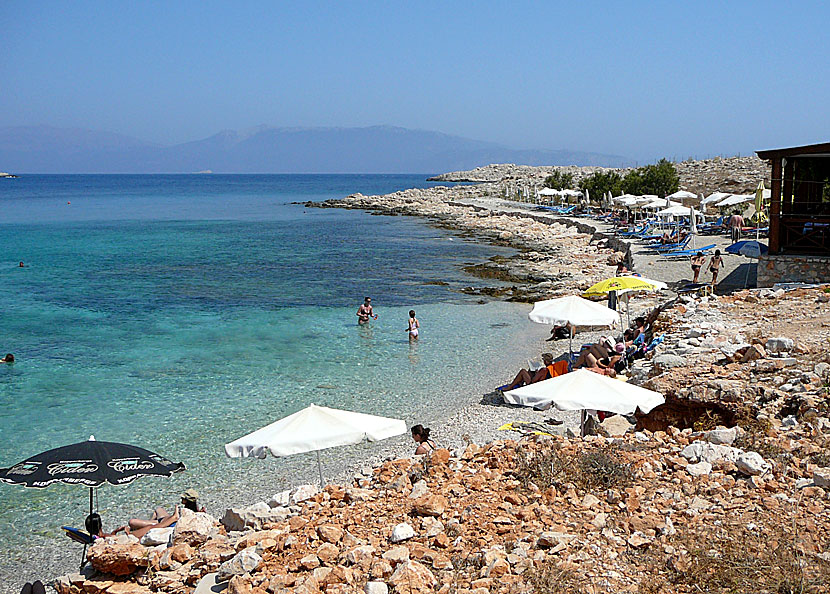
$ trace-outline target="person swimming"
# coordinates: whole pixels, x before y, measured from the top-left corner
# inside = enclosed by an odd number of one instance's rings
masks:
[[[356,313],[358,317],[358,324],[365,324],[369,322],[370,318],[377,320],[378,316],[373,313],[373,309],[371,303],[372,299],[368,296],[364,298],[364,302],[358,309]]]
[[[10,353],[7,353],[1,360],[0,358],[0,363],[14,363],[15,359],[14,355]]]
[[[415,316],[415,311],[410,309],[409,314],[408,327],[407,329],[410,341],[417,340],[419,335],[419,330],[420,326],[419,322]]]

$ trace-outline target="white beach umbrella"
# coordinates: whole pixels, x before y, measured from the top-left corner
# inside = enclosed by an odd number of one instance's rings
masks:
[[[265,458],[269,452],[277,457],[316,451],[321,485],[323,481],[320,463],[319,450],[356,444],[366,441],[377,441],[406,433],[406,423],[402,420],[313,405],[224,445],[227,457],[248,457]]]
[[[685,207],[681,205],[677,205],[669,208],[664,209],[657,212],[658,215],[667,216],[686,216],[691,214],[698,217],[701,213],[693,208],[691,207]]]
[[[504,392],[503,397],[507,403],[544,409],[553,406],[560,410],[600,410],[623,414],[633,413],[639,408],[643,413],[647,413],[657,406],[664,403],[665,399],[660,393],[584,369],[579,369],[572,372]]]
[[[697,198],[696,194],[684,190],[680,190],[676,192],[667,196],[666,199],[681,200],[685,198]]]
[[[698,233],[697,225],[696,220],[697,215],[693,207],[689,207],[689,220],[690,218],[689,227],[689,232],[691,236],[692,246],[694,249],[695,245],[695,237]]]
[[[617,312],[601,304],[576,296],[564,297],[536,302],[529,316],[530,320],[539,323],[555,325],[565,325],[593,327],[611,327],[617,322]],[[572,336],[569,342],[569,351],[572,351]]]
[[[657,406],[665,402],[662,394],[619,380],[584,369],[579,369],[569,373],[504,392],[504,400],[509,403],[525,406],[536,406],[549,403],[564,411],[585,409],[609,411],[619,414],[631,414],[639,408],[642,412],[647,413]]]

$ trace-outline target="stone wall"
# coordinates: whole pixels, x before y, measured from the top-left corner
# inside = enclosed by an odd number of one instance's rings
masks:
[[[830,282],[830,256],[782,255],[766,255],[761,257],[758,264],[757,287],[770,287],[776,283],[800,282],[809,283],[819,283]]]

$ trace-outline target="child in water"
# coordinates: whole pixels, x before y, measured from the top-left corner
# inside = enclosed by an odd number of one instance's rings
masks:
[[[415,316],[415,311],[410,309],[409,314],[408,326],[407,330],[410,341],[417,340],[419,335],[419,330],[420,326],[419,322]]]

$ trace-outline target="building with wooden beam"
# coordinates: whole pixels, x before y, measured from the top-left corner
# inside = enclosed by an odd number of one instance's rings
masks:
[[[771,191],[769,237],[769,254],[761,257],[758,266],[758,286],[770,286],[776,283],[791,282],[822,283],[830,281],[830,142],[813,145],[758,151],[757,155],[762,159],[771,161]]]

